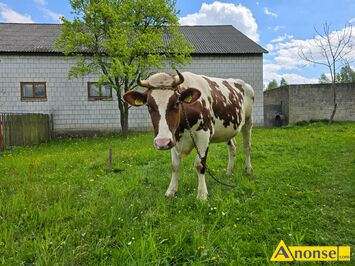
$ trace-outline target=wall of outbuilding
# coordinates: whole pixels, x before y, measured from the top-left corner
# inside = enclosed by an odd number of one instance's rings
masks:
[[[301,85],[288,85],[276,89],[270,90],[264,92],[264,104],[265,126],[273,126],[274,124],[275,115],[279,113],[285,116],[285,123],[294,123],[302,121],[329,119],[333,109],[333,92],[331,84],[303,84]],[[340,84],[336,84],[337,104],[337,109],[334,120],[339,121],[355,121],[355,83],[350,84],[342,83]]]
[[[97,77],[93,75],[82,78],[68,80],[67,75],[71,65],[75,64],[75,59],[68,59],[63,56],[47,55],[0,55],[0,113],[48,113],[53,115],[54,129],[57,134],[66,133],[103,132],[119,131],[120,127],[116,96],[113,91],[113,101],[88,101],[87,82],[97,82]],[[193,57],[192,63],[179,71],[189,71],[200,74],[225,78],[240,78],[252,85],[255,91],[255,101],[254,118],[255,124],[263,125],[262,64],[262,55],[254,56],[197,56]],[[46,82],[47,101],[21,101],[20,82]],[[146,107],[130,108],[130,129],[139,131],[150,130],[151,126],[150,118]],[[170,68],[161,71],[172,72]]]

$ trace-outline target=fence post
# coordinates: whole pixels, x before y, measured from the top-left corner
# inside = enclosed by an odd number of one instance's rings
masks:
[[[54,125],[53,114],[50,114],[49,117],[50,123],[49,127],[50,133],[49,132],[50,139],[53,139],[54,133]]]
[[[5,118],[4,121],[5,121],[4,126],[4,132],[5,140],[4,138],[5,147],[10,146],[11,141],[10,134],[11,134],[10,129],[10,120],[9,122],[10,118],[9,115],[5,114],[4,117]]]
[[[3,114],[0,114],[0,151],[4,149],[4,144],[3,129]]]
[[[109,151],[109,158],[108,167],[110,172],[112,172],[112,148],[110,148]]]

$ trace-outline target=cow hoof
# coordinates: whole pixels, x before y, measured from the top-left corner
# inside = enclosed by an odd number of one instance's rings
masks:
[[[246,167],[245,169],[247,173],[248,174],[252,174],[253,170],[252,167]]]
[[[165,196],[168,198],[173,198],[175,195],[176,191],[172,190],[168,190],[167,192],[166,190]]]
[[[197,199],[202,201],[206,201],[207,199],[208,194],[206,193],[198,193],[197,198]]]
[[[229,176],[233,174],[234,173],[230,170],[227,170],[226,175]]]

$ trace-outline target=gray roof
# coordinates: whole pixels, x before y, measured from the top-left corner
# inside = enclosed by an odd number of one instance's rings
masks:
[[[191,42],[194,46],[195,50],[195,53],[200,54],[254,54],[267,53],[267,50],[266,50],[232,26],[230,25],[218,25],[214,26],[180,26],[180,32],[184,35],[186,40]]]
[[[180,26],[179,31],[185,36],[186,40],[191,42],[195,48],[194,54],[217,54],[221,55],[244,54],[259,54],[268,52],[263,48],[230,25],[219,25],[217,26]],[[0,53],[61,53],[54,46],[55,39],[59,37],[61,33],[60,24],[31,24],[9,23],[0,23]]]

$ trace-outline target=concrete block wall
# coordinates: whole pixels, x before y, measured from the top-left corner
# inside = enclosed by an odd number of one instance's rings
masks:
[[[289,91],[289,123],[295,123],[299,121],[306,121],[314,119],[329,119],[333,109],[333,91],[330,84],[315,84],[311,85],[304,85],[290,86]],[[336,84],[337,102],[337,109],[334,120],[341,121],[355,121],[355,83],[351,84]]]
[[[286,116],[286,123],[294,123],[302,121],[329,119],[333,109],[333,91],[330,84],[305,84],[303,85],[289,85],[264,92],[264,104],[265,126],[272,126],[275,112],[281,109],[281,113]],[[341,121],[355,121],[355,84],[336,84],[337,102],[337,109],[334,120]]]
[[[270,127],[275,126],[275,119],[276,115],[280,115],[281,114],[283,115],[285,120],[284,123],[288,124],[289,116],[289,88],[284,86],[277,89],[269,90],[264,92],[264,124],[266,127]]]
[[[71,66],[75,63],[75,59],[62,56],[40,55],[0,55],[0,112],[21,113],[46,113],[53,114],[54,129],[57,134],[65,133],[95,131],[106,132],[119,131],[120,126],[116,92],[113,90],[113,99],[109,101],[88,101],[87,82],[94,82],[98,80],[97,76],[91,75],[83,78],[67,80],[67,74]],[[213,56],[193,57],[192,63],[180,71],[189,71],[210,76],[239,78],[244,80],[253,86],[256,95],[255,99],[254,120],[256,124],[263,124],[262,67],[262,55],[257,56],[245,56],[223,57]],[[21,101],[20,82],[46,82],[47,101]],[[138,108],[131,108],[129,116],[130,129],[140,131],[148,130],[152,128],[149,114],[145,106]],[[172,72],[170,68],[161,71]]]

